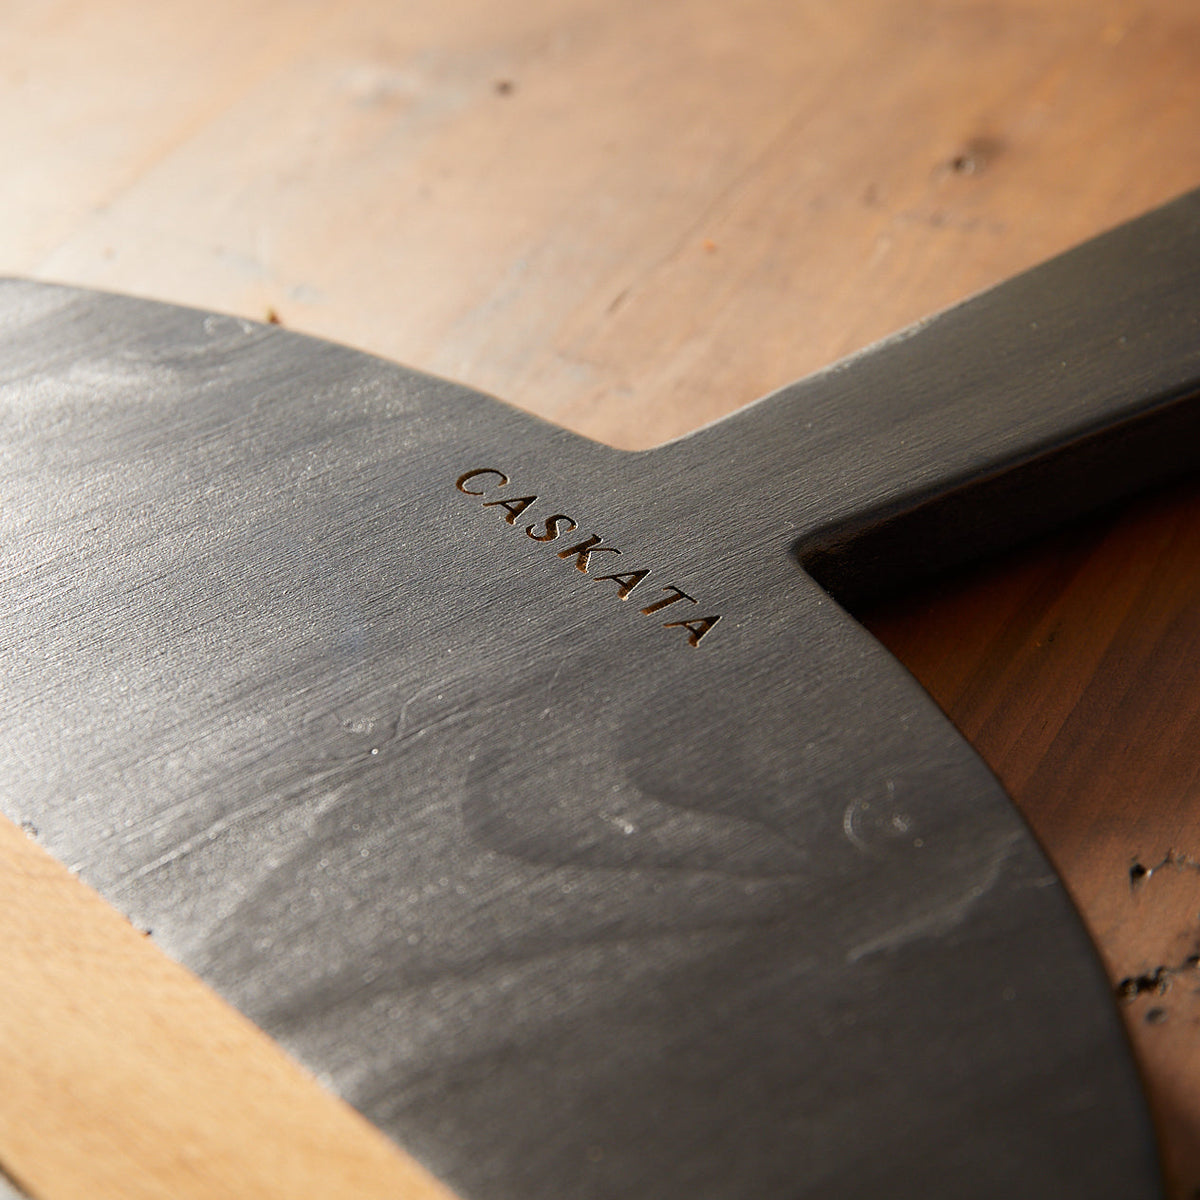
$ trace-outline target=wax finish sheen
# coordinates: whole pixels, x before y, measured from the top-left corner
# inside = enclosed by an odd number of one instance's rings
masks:
[[[912,680],[797,564],[818,560],[867,587],[885,585],[906,541],[925,566],[1021,535],[1191,463],[1200,337],[1193,314],[1200,258],[1200,204],[1192,197],[690,438],[637,455],[592,444],[472,391],[287,331],[162,305],[20,282],[0,288],[1,575],[5,594],[0,800],[3,810],[468,1200],[628,1197],[1148,1197],[1160,1193],[1149,1125],[1107,985],[1059,882],[992,776]],[[1017,481],[1000,517],[991,507],[1002,479]]]

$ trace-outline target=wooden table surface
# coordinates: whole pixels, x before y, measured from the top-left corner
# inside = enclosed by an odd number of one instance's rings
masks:
[[[0,8],[0,270],[273,319],[470,383],[580,432],[625,447],[646,447],[694,427],[1200,182],[1200,7],[1192,0],[569,0],[445,0],[439,5],[283,0],[54,0]],[[1100,947],[1144,1069],[1174,1197],[1200,1190],[1200,739],[1200,486],[1186,482],[1034,547],[863,615],[921,679],[1002,778],[1064,875]],[[0,828],[0,1165],[15,1184],[43,1198],[445,1196],[426,1175],[10,825]]]

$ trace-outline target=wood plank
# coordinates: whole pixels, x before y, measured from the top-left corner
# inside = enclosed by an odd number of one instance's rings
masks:
[[[1062,874],[1094,935],[1124,1014],[1149,1090],[1175,1196],[1193,1197],[1200,1177],[1200,1043],[1200,848],[1195,831],[1200,789],[1200,485],[1191,481],[1024,551],[866,614],[867,625],[911,668],[998,774]]]
[[[10,6],[0,33],[0,269],[281,320],[482,387],[587,435],[644,447],[691,428],[1200,181],[1200,14],[1190,0],[847,0],[835,7],[791,0],[448,1],[440,6],[169,0],[149,8],[118,0]],[[1064,871],[1099,940],[1115,982],[1187,961],[1200,876],[1194,869],[1196,660],[1196,499],[1185,491],[873,618],[1005,779]],[[2,905],[0,1163],[41,1196],[266,1194],[284,1145],[326,1149],[326,1121],[346,1161],[313,1190],[330,1195],[432,1187],[289,1068],[206,993],[9,828],[0,839]],[[1192,988],[1183,972],[1126,1006],[1153,1092],[1178,1197],[1200,1186],[1200,1094],[1192,1086]],[[1128,872],[1137,861],[1153,871],[1133,887]]]
[[[335,1100],[264,1035],[190,975],[153,948],[149,940],[8,822],[0,820],[0,908],[4,923],[0,1009],[0,1161],[11,1180],[37,1197],[83,1196],[121,1200],[250,1196],[291,1200],[302,1195],[450,1200],[450,1194],[349,1107]]]

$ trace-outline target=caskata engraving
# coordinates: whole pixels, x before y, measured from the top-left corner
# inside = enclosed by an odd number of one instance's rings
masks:
[[[557,552],[557,557],[572,564],[579,572],[590,575],[595,581],[608,581],[617,584],[616,597],[623,602],[653,573],[653,568],[643,568],[591,576],[592,556],[603,554],[622,556],[623,550],[605,543],[602,535],[586,534],[581,540]],[[511,480],[507,473],[495,468],[476,468],[460,474],[454,484],[464,495],[484,497],[509,486]],[[579,522],[561,511],[556,513],[524,526],[525,535],[535,541],[548,543],[580,529]],[[483,499],[480,507],[498,509],[505,523],[516,527],[518,519],[540,499],[537,494]],[[662,622],[662,628],[687,630],[687,644],[696,648],[721,618],[718,614]],[[649,616],[680,602],[699,604],[698,600],[673,583],[661,586],[663,595],[640,609],[641,614]]]

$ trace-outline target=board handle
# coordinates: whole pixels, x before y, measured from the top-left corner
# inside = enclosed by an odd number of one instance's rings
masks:
[[[804,567],[844,603],[869,598],[1010,545],[1200,466],[1200,196],[1199,189],[765,399],[672,445],[738,472],[742,493],[760,514],[769,505],[795,519],[787,534]]]

